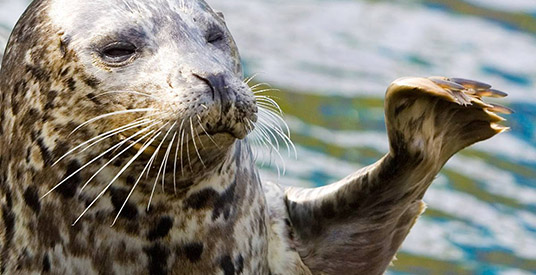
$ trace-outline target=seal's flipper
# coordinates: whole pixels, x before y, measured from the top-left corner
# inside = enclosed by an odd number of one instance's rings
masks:
[[[493,112],[510,113],[508,108],[483,102],[481,96],[501,97],[507,95],[486,84],[465,79],[433,77],[429,78],[401,78],[392,83],[386,92],[386,122],[391,151],[379,161],[334,184],[314,189],[290,188],[286,190],[288,210],[294,232],[296,247],[304,262],[314,274],[382,274],[389,264],[417,218],[424,211],[425,205],[421,200],[426,190],[443,165],[454,153],[474,143],[492,137],[508,128],[496,124],[504,119]]]

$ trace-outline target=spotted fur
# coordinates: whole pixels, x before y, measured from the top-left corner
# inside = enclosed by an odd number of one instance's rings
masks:
[[[504,129],[494,125],[500,118],[490,112],[504,109],[483,103],[479,96],[501,94],[480,83],[463,80],[411,78],[397,81],[387,90],[386,113],[391,152],[379,162],[333,185],[313,190],[286,189],[271,183],[261,184],[250,147],[243,139],[252,130],[258,110],[254,95],[243,80],[238,52],[221,16],[213,12],[204,1],[184,0],[127,1],[35,0],[13,30],[0,71],[0,273],[7,274],[323,274],[379,274],[383,272],[425,205],[420,200],[435,175],[450,156],[465,146],[490,137]],[[95,142],[85,150],[79,146],[121,127],[125,128]],[[113,56],[128,54],[127,58],[117,63]]]

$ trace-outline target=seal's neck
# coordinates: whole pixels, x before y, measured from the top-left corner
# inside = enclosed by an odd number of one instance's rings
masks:
[[[119,270],[131,273],[147,273],[148,269],[158,273],[162,273],[180,270],[183,274],[218,273],[222,265],[233,265],[246,273],[257,271],[261,274],[267,273],[267,232],[265,199],[250,148],[245,142],[237,141],[232,146],[221,166],[192,183],[189,187],[176,193],[155,190],[150,208],[147,209],[148,196],[146,192],[136,191],[127,200],[130,190],[126,179],[121,178],[102,193],[108,181],[102,181],[107,175],[97,178],[95,184],[88,185],[84,191],[79,192],[87,176],[82,172],[45,198],[38,200],[44,190],[32,182],[45,183],[50,180],[36,180],[47,178],[47,170],[51,181],[58,181],[48,168],[39,171],[28,169],[18,181],[15,169],[9,169],[7,176],[14,190],[10,195],[10,204],[27,214],[16,218],[18,223],[32,226],[21,226],[16,232],[21,238],[20,249],[27,249],[28,258],[25,262],[28,268],[40,268],[45,257],[52,262],[69,264],[90,259],[101,259],[93,265],[104,271]],[[76,224],[72,224],[102,192],[100,197]],[[58,269],[63,267],[58,264],[53,267],[57,273],[77,273]],[[114,225],[110,226],[121,208],[121,214]],[[72,167],[67,167],[66,173],[72,172]],[[46,246],[52,249],[36,250]]]

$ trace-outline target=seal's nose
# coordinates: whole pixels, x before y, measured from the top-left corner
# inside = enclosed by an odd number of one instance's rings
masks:
[[[213,98],[214,101],[220,100],[221,108],[222,113],[227,113],[231,107],[233,103],[234,99],[234,93],[229,88],[225,80],[225,75],[222,73],[215,74],[211,74],[204,76],[199,75],[194,73],[193,75],[201,80],[207,84],[210,88],[212,92]]]

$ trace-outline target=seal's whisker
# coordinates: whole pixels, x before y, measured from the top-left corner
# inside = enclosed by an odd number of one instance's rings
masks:
[[[39,199],[42,199],[48,195],[68,180],[75,175],[94,162],[110,152],[116,148],[118,148],[124,144],[138,135],[150,129],[154,124],[153,124],[139,131],[133,135],[110,148],[105,151],[97,156],[66,177],[52,188]],[[143,136],[140,140],[144,138]]]
[[[266,149],[264,150],[256,150],[256,152],[260,152],[264,155],[265,150],[270,151],[271,151],[271,147],[268,146],[264,140],[264,139],[258,131],[255,131],[250,135],[254,143],[255,142],[259,147],[263,147]],[[265,164],[265,159],[263,158],[261,165],[264,166]],[[255,124],[249,119],[247,119],[248,123],[251,124]],[[258,153],[256,153],[257,155],[258,157]]]
[[[199,143],[202,149],[205,149],[204,143],[202,141],[199,135],[199,132],[197,128],[193,127],[192,118],[190,118],[191,126],[194,129],[195,135],[199,141]],[[199,125],[199,122],[198,123]]]
[[[269,83],[263,82],[261,83],[259,83],[254,85],[249,88],[253,91],[258,88],[262,86],[270,87],[271,89],[271,85]]]
[[[141,141],[143,140],[152,134],[161,130],[159,129],[157,130],[152,130],[131,144],[129,145],[113,157],[107,162],[98,169],[85,183],[82,187],[79,192],[82,192],[93,179],[103,170],[111,163],[121,155],[128,150],[133,147]]]
[[[189,146],[188,145],[184,146],[186,147],[186,152],[188,160],[189,166],[190,169],[192,173],[194,172],[192,166],[192,164],[189,150]],[[187,132],[186,134],[186,140],[188,140],[188,138],[189,134]]]
[[[185,129],[182,129],[181,137],[180,142],[180,156],[181,172],[182,176],[184,176],[184,172],[183,155],[184,141]]]
[[[269,103],[260,101],[257,101],[257,105],[259,108],[260,110],[261,108],[264,109],[269,110],[273,112],[279,113],[280,111],[273,105]]]
[[[173,143],[177,135],[177,131],[175,131],[171,140],[168,145],[168,147],[166,153],[164,157],[165,161],[164,164],[164,168],[162,172],[162,192],[164,192],[165,176],[167,165],[169,158],[170,152],[172,148]]]
[[[279,89],[273,88],[270,88],[266,89],[256,90],[252,91],[255,95],[260,93],[269,92],[281,92],[281,90]]]
[[[156,158],[151,158],[149,161],[149,168],[146,174],[146,179],[148,178],[150,174],[150,170],[152,169],[152,165],[154,161],[158,158],[158,152],[160,149],[162,144],[165,140],[170,132],[176,124],[176,121],[168,130],[165,135],[161,142],[160,143],[155,150],[156,154]],[[168,123],[165,124],[169,124],[169,121]],[[158,177],[158,174],[157,175]]]
[[[185,120],[182,120],[178,130],[178,133],[179,135],[177,139],[177,143],[175,151],[174,168],[173,177],[174,189],[175,195],[176,193],[176,174],[177,162],[177,158],[179,147],[182,141],[180,137],[184,121]],[[181,168],[182,170],[182,167]]]
[[[246,78],[244,81],[245,84],[249,84],[249,82],[253,80],[253,79],[259,75],[259,73],[256,73],[251,76]]]
[[[129,194],[128,194],[123,203],[117,214],[114,219],[114,220],[111,225],[111,227],[115,224],[118,218],[125,206],[141,179],[142,178],[145,171],[148,167],[149,161],[145,166],[143,170],[141,172],[136,181],[130,190]]]
[[[203,131],[205,134],[214,145],[219,149],[221,149],[220,147],[211,136],[206,130],[203,126],[201,122],[201,119],[199,115],[197,115],[198,121],[198,123],[200,127]]]
[[[114,91],[110,91],[101,93],[91,97],[91,99],[95,99],[95,98],[109,94],[118,93],[128,93],[132,94],[139,95],[151,98],[155,100],[160,100],[160,99],[154,96],[144,93],[136,91],[128,90],[118,90]]]
[[[282,126],[281,125],[285,127],[286,132],[286,135],[290,137],[290,130],[286,121],[278,114],[270,110],[269,110],[261,108],[259,110],[259,116],[267,115],[268,116],[272,118],[273,118],[275,124],[278,125],[282,131],[283,132],[285,132],[280,126]]]
[[[274,107],[278,109],[281,114],[283,113],[281,109],[275,100],[267,96],[257,95],[255,95],[255,100],[263,102],[261,101],[267,102],[274,106]]]
[[[258,120],[262,120],[261,119],[270,127],[276,128],[280,130],[281,132],[285,132],[282,127],[280,121],[279,117],[275,116],[269,112],[265,110],[259,110]]]
[[[149,211],[151,202],[153,197],[156,186],[161,172],[164,165],[164,158],[163,158],[159,169],[156,175],[156,177],[152,190],[149,200],[147,208],[147,211]],[[156,155],[158,158],[158,153],[161,147],[165,141],[167,137],[173,129],[177,123],[176,121],[168,130],[164,136],[162,140],[157,147],[153,155]]]
[[[141,121],[133,122],[123,126],[119,127],[98,135],[76,146],[64,154],[53,163],[52,166],[56,165],[63,159],[67,156],[83,146],[94,141],[95,142],[86,147],[79,152],[82,152],[103,140],[114,135],[143,125],[148,124],[155,120],[144,119]],[[98,139],[97,141],[94,140]]]
[[[110,187],[122,174],[144,151],[148,148],[161,133],[160,131],[157,136],[156,134],[153,138],[152,138],[150,142],[144,145],[122,168],[110,182],[103,189],[97,196],[85,209],[80,215],[74,222],[72,226],[76,225],[76,224],[83,216],[96,202]]]
[[[275,137],[261,121],[257,124],[259,125],[259,129],[261,133],[264,133],[265,139],[268,143],[274,150],[270,150],[270,156],[272,152],[275,151],[275,152],[281,161],[283,165],[283,175],[286,171],[286,169],[284,159],[280,153],[279,152],[279,145],[276,138]],[[269,132],[278,146],[276,148],[272,142],[270,136],[265,132]],[[275,162],[278,172],[278,176],[280,176],[281,175],[279,167]],[[270,157],[270,161],[271,161],[271,157]]]
[[[274,149],[277,151],[270,138],[266,133],[264,129],[265,128],[263,124],[262,123],[258,123],[258,127],[257,128],[260,135],[262,139],[265,143],[270,152],[270,163],[271,161],[272,150]]]
[[[262,109],[259,113],[259,120],[265,121],[268,126],[277,132],[277,133],[285,142],[289,151],[289,157],[290,155],[291,148],[294,152],[294,157],[297,158],[297,151],[290,137],[290,131],[288,125],[281,117],[276,114],[268,112]],[[280,124],[282,124],[286,129],[286,133],[283,129]]]
[[[262,99],[256,99],[257,103],[258,106],[262,108],[264,107],[264,108],[272,111],[279,115],[283,115],[283,111],[282,110],[278,104],[274,103],[274,101],[270,101],[260,98]]]
[[[143,176],[145,172],[148,168],[151,162],[149,160],[139,175],[136,181],[130,190],[129,194],[128,194],[123,203],[112,223],[111,226],[113,226],[116,222],[120,214],[124,208],[129,199],[133,193],[138,184]],[[157,155],[153,154],[150,159],[151,160],[155,158],[156,156]]]
[[[76,127],[70,134],[71,135],[78,130],[84,126],[91,123],[104,118],[116,115],[118,115],[130,113],[143,112],[147,112],[157,110],[153,108],[140,108],[138,109],[133,109],[118,111],[113,112],[97,116],[97,117],[92,118]]]
[[[202,165],[206,168],[205,163],[203,161],[196,143],[195,138],[194,130],[191,116],[190,118],[190,125],[192,137],[193,144],[197,155]]]
[[[270,126],[266,127],[269,132],[275,132],[276,135],[282,139],[287,148],[289,158],[291,149],[295,152],[294,153],[295,157],[297,157],[297,152],[295,147],[293,143],[288,136],[283,133],[279,128],[275,127],[268,127]],[[266,126],[267,124],[263,119],[259,119],[260,122],[264,122]],[[277,140],[277,138],[275,137],[273,138]]]
[[[253,131],[255,127],[253,126],[254,124],[251,120],[246,118],[246,121],[248,126],[251,130],[250,129],[250,134],[247,138],[248,141],[251,141],[252,144],[258,147],[260,147],[262,146],[259,141],[259,136],[257,132]],[[254,160],[257,161],[259,153],[259,150],[254,150]],[[263,162],[262,167],[264,164],[264,159]]]
[[[264,134],[268,134],[269,140],[273,140],[275,142],[276,146],[276,150],[279,151],[280,149],[280,145],[278,140],[274,134],[272,133],[270,125],[269,125],[261,118],[258,119],[257,123],[260,127],[260,131],[266,133]]]

